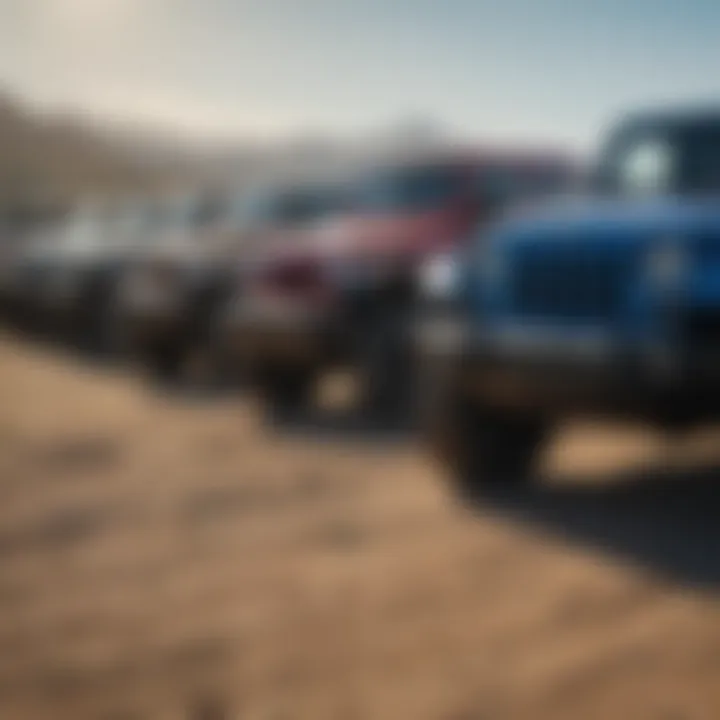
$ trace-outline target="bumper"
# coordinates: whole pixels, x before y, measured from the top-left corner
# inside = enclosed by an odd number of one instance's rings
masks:
[[[319,363],[330,362],[340,354],[343,343],[344,328],[340,319],[332,309],[325,307],[309,307],[295,304],[291,301],[268,299],[247,300],[243,299],[232,305],[224,319],[224,334],[234,355],[245,360],[264,362],[293,362],[297,361]]]
[[[484,402],[502,407],[552,411],[593,411],[636,414],[664,413],[671,409],[690,408],[691,413],[720,410],[720,354],[715,363],[707,355],[688,352],[688,348],[681,348],[665,353],[650,350],[644,351],[614,345],[600,336],[568,337],[539,334],[535,337],[490,336],[458,320],[444,320],[421,324],[416,331],[416,348],[421,362],[450,366],[457,385]]]

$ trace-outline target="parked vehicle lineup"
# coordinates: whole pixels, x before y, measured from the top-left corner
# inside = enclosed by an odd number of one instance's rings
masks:
[[[362,403],[369,413],[386,416],[406,409],[414,391],[411,356],[411,323],[417,306],[415,293],[417,269],[425,255],[461,244],[473,228],[485,226],[509,205],[543,192],[558,191],[572,176],[570,166],[559,157],[514,155],[486,157],[478,153],[417,161],[372,172],[357,182],[346,213],[314,228],[301,243],[289,243],[246,274],[242,302],[237,305],[233,328],[254,372],[255,384],[272,411],[294,412],[308,401],[317,378],[327,369],[340,364],[351,366],[359,373],[363,387]]]
[[[288,243],[312,221],[334,210],[335,204],[328,191],[316,188],[295,188],[285,186],[252,190],[241,196],[230,196],[216,202],[211,212],[202,209],[184,216],[181,211],[177,226],[164,242],[157,243],[126,277],[120,312],[129,334],[132,349],[156,377],[166,379],[178,378],[182,373],[184,363],[194,354],[204,354],[216,373],[221,373],[226,359],[223,355],[229,339],[219,335],[226,304],[238,294],[245,263],[253,260],[260,246],[274,247],[281,243]]]
[[[294,418],[312,403],[318,381],[337,367],[348,368],[358,377],[358,411],[374,422],[419,422],[421,435],[463,494],[483,482],[516,482],[531,479],[539,451],[559,420],[570,413],[623,414],[674,429],[715,417],[720,407],[720,377],[716,370],[720,341],[720,219],[716,199],[720,184],[720,111],[696,110],[635,114],[612,131],[595,168],[585,174],[573,159],[555,151],[446,152],[389,163],[331,182],[275,182],[235,191],[200,190],[171,197],[87,200],[8,246],[0,259],[0,303],[5,322],[17,328],[139,363],[154,380],[183,382],[188,365],[203,360],[206,376],[220,388],[239,378],[245,391],[256,394],[272,418]]]

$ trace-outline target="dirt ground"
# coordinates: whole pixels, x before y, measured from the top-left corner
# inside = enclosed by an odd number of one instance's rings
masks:
[[[650,433],[575,425],[565,428],[547,457],[547,482],[531,489],[489,489],[473,507],[459,507],[410,439],[372,437],[331,421],[305,424],[276,435],[263,427],[247,398],[218,400],[158,395],[130,372],[92,368],[76,359],[0,337],[0,719],[5,720],[166,720],[424,719],[441,720],[717,719],[720,715],[720,474],[712,468],[719,431],[693,436],[674,449]]]

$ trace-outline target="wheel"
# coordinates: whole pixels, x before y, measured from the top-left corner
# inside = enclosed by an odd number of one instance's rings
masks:
[[[409,312],[405,311],[389,312],[385,315],[378,318],[360,340],[361,345],[358,351],[361,381],[361,397],[360,401],[363,414],[373,421],[386,422],[401,422],[409,419],[415,387],[415,366],[411,352]]]
[[[74,330],[74,339],[80,349],[92,355],[107,358],[120,355],[124,349],[124,341],[122,333],[122,324],[117,316],[117,309],[112,296],[99,296],[94,298],[89,310],[85,311],[76,323]]]
[[[98,324],[95,329],[94,342],[96,351],[106,358],[121,360],[127,357],[129,349],[125,326],[116,302],[113,297],[104,307]]]
[[[308,404],[315,386],[316,373],[313,369],[302,365],[289,365],[285,366],[271,366],[260,368],[254,373],[256,382],[261,398],[267,409],[270,420],[279,421],[289,420],[297,416]]]
[[[204,392],[217,393],[239,386],[239,382],[235,381],[234,370],[226,348],[214,338],[199,341],[188,351],[184,365],[183,380],[190,388]]]
[[[444,413],[436,418],[436,426],[430,441],[436,455],[450,472],[451,481],[462,496],[470,496],[485,484],[523,484],[532,480],[536,457],[545,435],[545,428],[542,422],[532,418],[514,417],[480,407],[468,398],[456,397]]]
[[[182,375],[185,358],[185,353],[183,348],[178,344],[170,343],[165,345],[161,345],[148,350],[145,354],[144,363],[151,379],[155,382],[163,385],[176,383],[181,379]]]
[[[69,300],[64,313],[58,324],[57,335],[63,342],[84,355],[95,356],[102,354],[102,344],[104,328],[103,321],[108,303],[109,292],[94,275],[93,271],[89,270],[74,279],[73,299]]]
[[[216,302],[206,307],[204,312],[195,318],[194,326],[190,331],[193,349],[189,354],[189,378],[190,382],[206,390],[219,391],[240,386],[238,369],[236,365],[237,359],[232,351],[223,321],[224,307],[219,298]]]
[[[459,386],[457,371],[447,367],[432,375],[423,374],[422,392],[424,399],[421,419],[424,439],[433,456],[448,472],[454,487],[462,497],[472,496],[483,484],[518,484],[530,482],[538,453],[547,434],[547,425],[541,418],[521,415],[484,407]]]

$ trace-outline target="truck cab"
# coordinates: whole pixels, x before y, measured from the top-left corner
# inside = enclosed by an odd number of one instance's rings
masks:
[[[570,413],[625,414],[670,427],[684,426],[717,415],[720,404],[720,111],[642,113],[622,122],[603,147],[590,195],[553,203],[504,220],[486,234],[479,233],[463,256],[434,258],[422,271],[425,292],[453,309],[420,325],[418,340],[420,363],[427,373],[426,433],[429,443],[465,490],[480,481],[528,479],[531,475],[537,455],[556,420]]]

